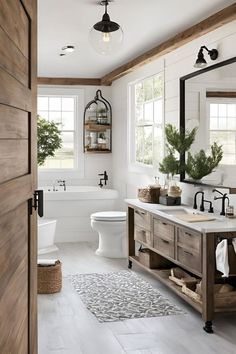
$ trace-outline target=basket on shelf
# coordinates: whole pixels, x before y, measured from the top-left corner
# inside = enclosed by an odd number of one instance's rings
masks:
[[[57,260],[54,265],[42,265],[38,264],[38,294],[50,294],[60,292],[62,287],[62,280],[61,261]]]
[[[195,284],[197,283],[197,279],[194,277],[193,277],[188,273],[184,271],[181,268],[177,267],[176,267],[171,269],[171,274],[169,277],[169,279],[179,286],[187,285],[185,284],[190,283]]]

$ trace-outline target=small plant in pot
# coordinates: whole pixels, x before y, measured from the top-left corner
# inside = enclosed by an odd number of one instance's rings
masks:
[[[39,116],[37,118],[37,134],[38,140],[37,144],[38,154],[38,164],[39,166],[43,166],[47,157],[53,157],[58,149],[61,148],[62,144],[61,133],[59,129],[58,124],[52,121],[49,121]]]

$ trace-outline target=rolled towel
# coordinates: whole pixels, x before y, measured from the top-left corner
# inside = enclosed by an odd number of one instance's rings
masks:
[[[216,248],[216,253],[215,251],[216,257],[216,266],[217,270],[223,273],[222,277],[228,277],[229,275],[229,271],[228,252],[228,244],[227,239],[225,239],[218,243],[218,244]]]
[[[38,259],[37,264],[41,266],[46,266],[55,265],[57,261],[57,259]]]

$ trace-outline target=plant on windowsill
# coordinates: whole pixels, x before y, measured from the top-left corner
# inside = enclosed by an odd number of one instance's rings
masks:
[[[48,121],[45,119],[39,116],[37,116],[37,139],[38,161],[38,165],[41,166],[44,164],[47,157],[53,157],[55,154],[56,150],[57,150],[62,147],[62,142],[61,133],[58,127],[59,124],[56,123],[52,121]]]
[[[202,179],[205,176],[213,172],[214,170],[218,165],[221,160],[222,160],[223,154],[222,146],[217,144],[215,141],[211,146],[211,155],[209,156],[208,157],[203,149],[193,155],[189,152],[188,151],[188,156],[186,164],[185,169],[187,173],[193,180],[198,181]]]
[[[168,194],[171,196],[181,196],[181,190],[176,184],[173,180],[174,175],[178,174],[184,170],[185,166],[183,166],[179,156],[189,150],[191,146],[194,141],[197,129],[198,128],[194,128],[191,132],[178,131],[172,124],[167,124],[165,128],[165,133],[167,142],[166,146],[168,153],[163,159],[159,166],[159,171],[162,173],[167,175],[167,183],[169,190]]]
[[[197,128],[193,128],[190,132],[188,131],[177,130],[176,127],[168,123],[165,128],[165,134],[167,142],[166,146],[168,153],[159,165],[159,171],[172,177],[176,174],[178,174],[186,168],[182,165],[180,159],[180,155],[183,154],[189,150],[195,139]]]

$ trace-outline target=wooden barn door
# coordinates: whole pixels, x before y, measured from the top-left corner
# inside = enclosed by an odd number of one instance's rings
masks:
[[[37,0],[0,0],[0,354],[37,354],[37,331],[36,320],[37,308],[36,298],[37,292],[36,237],[36,211],[31,214],[30,202],[36,187],[36,14]]]

